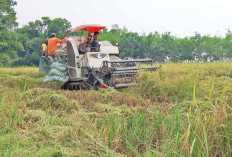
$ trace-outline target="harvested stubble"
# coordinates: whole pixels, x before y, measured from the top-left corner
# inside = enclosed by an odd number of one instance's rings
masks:
[[[61,83],[54,83],[42,84],[42,75],[37,74],[38,68],[0,68],[0,156],[119,156],[232,156],[232,63],[206,63],[202,64],[164,64],[162,69],[154,73],[146,72],[139,72],[138,79],[141,85],[118,91],[113,89],[94,91],[67,91],[59,90]]]

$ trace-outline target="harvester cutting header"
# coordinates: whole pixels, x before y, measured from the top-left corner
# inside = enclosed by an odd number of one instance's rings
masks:
[[[82,25],[69,30],[72,32],[78,31],[82,31],[81,35],[85,31],[89,32],[87,38],[82,35],[81,36],[71,36],[67,38],[66,42],[63,43],[60,49],[56,49],[63,53],[56,53],[57,59],[58,61],[67,63],[68,75],[68,81],[61,87],[64,89],[74,90],[83,89],[95,89],[112,87],[115,88],[124,88],[136,83],[135,79],[135,75],[139,72],[140,69],[147,69],[150,71],[154,71],[160,68],[160,66],[152,66],[153,60],[151,59],[141,59],[123,60],[118,57],[120,52],[118,46],[114,46],[108,41],[104,41],[98,42],[98,37],[99,31],[105,28],[105,26],[97,25]],[[140,66],[140,63],[149,63],[151,66]],[[95,35],[92,37],[92,33]]]

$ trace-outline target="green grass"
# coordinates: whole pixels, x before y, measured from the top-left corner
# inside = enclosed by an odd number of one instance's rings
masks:
[[[140,72],[137,78],[140,82],[139,86],[132,87],[122,90],[111,89],[95,91],[67,91],[59,90],[61,83],[50,83],[44,84],[42,80],[44,75],[39,75],[37,68],[24,67],[20,68],[0,68],[0,156],[42,156],[46,157],[71,156],[105,156],[109,157],[118,156],[146,156],[150,157],[157,156],[190,156],[194,157],[203,156],[232,156],[232,63],[206,63],[202,64],[164,64],[162,69],[154,73],[146,72]]]

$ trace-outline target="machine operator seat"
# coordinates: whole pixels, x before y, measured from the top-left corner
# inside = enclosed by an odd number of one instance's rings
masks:
[[[86,52],[86,51],[83,46],[85,45],[82,45],[86,39],[86,37],[82,36],[70,36],[70,38],[71,38],[75,41],[76,45],[77,48],[80,54],[85,54]]]

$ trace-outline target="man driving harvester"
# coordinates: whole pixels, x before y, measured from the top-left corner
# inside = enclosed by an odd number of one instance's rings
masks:
[[[90,45],[91,45],[91,50],[89,51],[94,52],[95,50],[95,53],[98,49],[99,43],[98,42],[98,38],[99,32],[97,31],[98,32],[94,32],[93,40],[92,41]]]
[[[53,63],[55,58],[58,54],[62,54],[67,53],[63,50],[56,50],[57,46],[57,43],[61,43],[60,44],[66,41],[69,36],[68,32],[66,36],[63,40],[62,38],[62,40],[57,38],[56,34],[54,33],[53,32],[48,40],[48,53],[50,57],[50,62]]]

